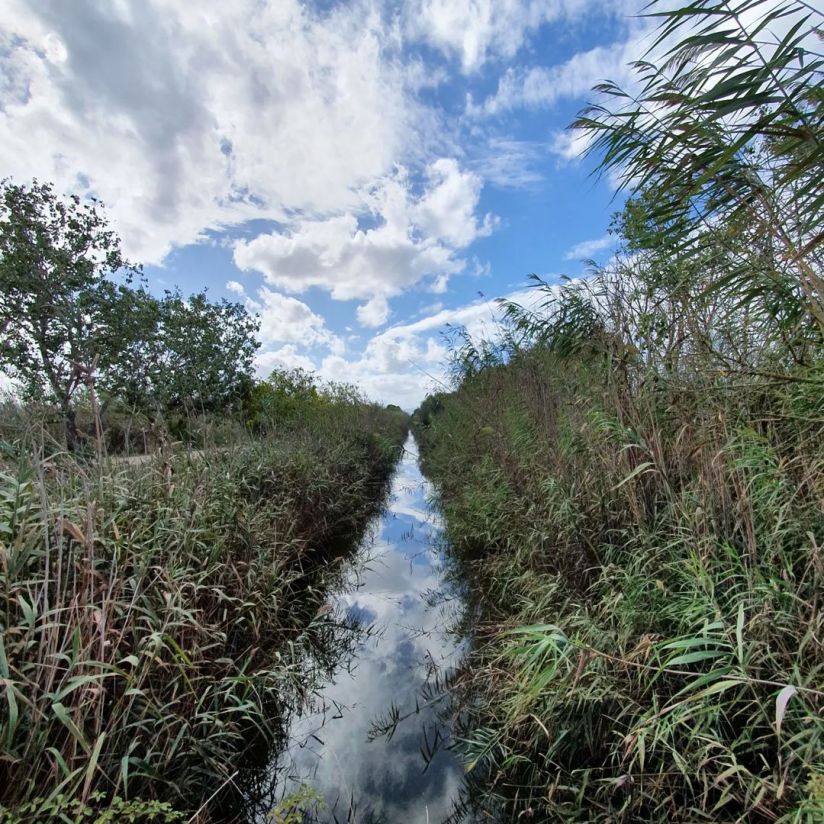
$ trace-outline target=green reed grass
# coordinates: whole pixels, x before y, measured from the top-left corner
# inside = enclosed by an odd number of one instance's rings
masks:
[[[505,818],[522,814],[544,821],[824,821],[824,725],[824,566],[821,547],[824,542],[822,422],[815,431],[775,412],[810,400],[803,384],[732,392],[720,376],[715,383],[706,374],[672,376],[666,384],[642,383],[640,366],[633,369],[627,386],[615,381],[613,361],[565,359],[538,347],[466,381],[453,396],[445,396],[422,434],[426,469],[437,483],[450,540],[482,598],[480,638],[457,692],[467,694],[463,748],[477,800]]]
[[[120,805],[138,820],[175,819],[175,811],[207,821],[209,799],[231,782],[250,746],[270,746],[277,738],[282,707],[302,687],[299,648],[324,596],[324,576],[337,567],[330,546],[356,534],[379,501],[405,433],[405,418],[370,406],[332,407],[281,434],[171,459],[171,466],[156,458],[133,464],[118,460],[84,464],[69,455],[13,446],[0,476],[0,774],[0,821],[73,820]]]
[[[661,24],[655,48],[635,68],[639,85],[628,93],[605,83],[602,99],[575,124],[589,133],[603,168],[619,173],[635,195],[613,226],[623,242],[616,258],[584,279],[553,287],[538,281],[534,307],[506,306],[498,339],[479,342],[462,335],[454,359],[455,393],[429,397],[415,416],[427,471],[435,482],[459,565],[476,590],[482,621],[466,670],[456,682],[459,734],[470,777],[469,801],[503,820],[606,822],[824,822],[824,337],[821,324],[822,244],[822,108],[821,11],[796,0],[696,0],[678,5],[650,3]]]

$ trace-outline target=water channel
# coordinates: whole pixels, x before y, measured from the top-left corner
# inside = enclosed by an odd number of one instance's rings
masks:
[[[348,559],[339,587],[331,594],[326,609],[331,620],[358,628],[350,650],[314,686],[303,710],[289,719],[286,747],[270,762],[267,772],[271,786],[269,803],[257,803],[253,821],[273,820],[265,813],[286,798],[309,791],[316,802],[312,820],[324,822],[437,824],[451,813],[464,776],[460,765],[443,740],[445,726],[438,719],[439,701],[432,699],[433,687],[460,662],[466,644],[453,630],[461,606],[459,594],[450,587],[440,543],[441,528],[437,513],[427,504],[431,488],[419,470],[416,444],[410,435],[392,481],[387,507],[371,524],[354,557]],[[375,735],[377,728],[400,717],[391,734]]]

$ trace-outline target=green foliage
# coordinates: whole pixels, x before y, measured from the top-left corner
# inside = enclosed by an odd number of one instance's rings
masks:
[[[780,413],[805,384],[753,385],[750,376],[722,374],[707,361],[674,375],[648,369],[649,349],[625,368],[614,352],[596,361],[537,348],[492,371],[487,381],[467,380],[454,395],[442,397],[421,438],[426,469],[435,482],[462,573],[481,590],[479,640],[456,687],[466,727],[459,731],[476,801],[504,821],[530,810],[537,820],[600,821],[818,821],[822,812],[811,777],[823,770],[824,730],[820,714],[824,657],[820,641],[822,584],[821,425],[784,418]]]
[[[113,388],[133,407],[150,414],[166,416],[229,410],[233,403],[239,406],[251,387],[254,355],[258,347],[255,336],[260,324],[239,304],[226,301],[211,303],[204,292],[185,298],[175,290],[154,303],[154,319],[133,354],[127,379]]]
[[[298,367],[291,369],[275,369],[266,381],[258,383],[252,389],[247,402],[247,419],[251,428],[257,432],[303,424],[312,417],[327,415],[331,409],[343,414],[367,404],[367,400],[356,386],[334,381],[323,383],[310,371]],[[386,411],[400,419],[407,418],[401,408],[389,406]]]
[[[107,801],[103,793],[96,792],[91,794],[87,802],[60,794],[50,798],[36,798],[17,807],[10,811],[0,806],[0,824],[46,824],[50,822],[65,824],[106,824],[123,822],[129,824],[147,824],[152,821],[158,824],[170,824],[184,820],[184,814],[174,810],[170,804],[158,801],[126,800],[117,796]]]
[[[119,272],[128,283],[138,272],[121,254],[119,239],[108,226],[95,201],[81,202],[76,196],[62,201],[48,184],[34,183],[28,187],[4,181],[0,190],[0,365],[19,381],[27,398],[43,398],[54,402],[62,410],[69,445],[76,443],[77,435],[72,406],[75,395],[85,387],[94,371],[115,370],[124,354],[142,331],[135,305],[148,300],[146,293],[115,282],[106,276]]]
[[[325,807],[325,802],[322,794],[306,785],[301,785],[300,789],[279,803],[268,815],[268,819],[276,824],[302,824],[306,819],[307,814],[311,813],[315,814]]]
[[[50,184],[19,185],[6,181],[0,190],[0,366],[20,383],[25,400],[49,403],[60,412],[66,444],[73,450],[79,445],[78,409],[85,404],[91,407],[92,431],[100,438],[107,411],[113,406],[174,425],[177,418],[240,407],[249,391],[259,323],[239,303],[211,303],[203,292],[186,299],[176,290],[157,300],[142,287],[132,285],[140,270],[123,259],[118,237],[108,226],[97,202],[56,196]]]
[[[103,820],[148,820],[169,810],[149,803],[163,800],[189,815],[229,779],[251,746],[270,746],[279,738],[282,709],[306,688],[300,652],[322,629],[315,618],[327,584],[340,568],[335,553],[351,545],[378,503],[405,436],[406,420],[375,406],[335,407],[284,433],[219,449],[132,462],[117,459],[91,466],[61,452],[43,459],[43,444],[22,451],[0,476],[0,804],[20,817],[45,790],[64,794],[69,813],[89,818],[82,801]],[[120,817],[106,818],[106,803],[92,804],[90,794],[99,791],[125,798]]]
[[[460,341],[455,358],[456,392],[427,399],[416,415],[426,470],[435,481],[460,570],[479,589],[477,642],[457,686],[461,744],[476,805],[496,819],[585,822],[824,822],[820,776],[824,773],[824,601],[824,498],[824,344],[822,340],[821,57],[811,50],[818,12],[799,2],[701,0],[661,12],[660,49],[668,49],[665,61],[638,63],[642,90],[635,99],[606,84],[607,103],[581,117],[607,167],[622,170],[637,192],[612,227],[624,241],[615,261],[584,279],[555,286],[534,280],[539,299],[530,309],[505,303],[503,329],[494,342]]]
[[[574,125],[591,138],[590,151],[602,155],[602,169],[618,171],[626,187],[655,190],[654,222],[660,243],[682,255],[701,254],[712,228],[722,226],[731,240],[725,289],[736,289],[740,298],[770,292],[784,300],[792,300],[822,331],[824,327],[824,286],[820,276],[824,203],[820,182],[824,168],[824,58],[815,47],[820,40],[824,13],[802,0],[697,0],[677,7],[653,1],[650,16],[659,20],[658,32],[647,59],[634,63],[639,92],[628,92],[609,82],[597,87],[604,100],[584,111]]]

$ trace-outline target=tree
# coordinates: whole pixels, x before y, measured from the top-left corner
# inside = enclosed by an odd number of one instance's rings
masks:
[[[34,181],[30,186],[18,185],[6,180],[0,186],[0,365],[19,382],[26,397],[49,400],[57,405],[62,415],[67,445],[74,450],[78,441],[74,396],[85,386],[91,386],[95,373],[110,371],[141,330],[125,309],[124,299],[137,296],[128,286],[140,270],[123,257],[118,236],[110,229],[95,200],[82,201],[76,195],[63,200],[56,196],[51,185]],[[120,274],[121,284],[106,276]]]
[[[112,399],[121,399],[153,420],[159,417],[217,410],[250,392],[258,322],[241,304],[208,301],[205,291],[186,299],[176,290],[159,299],[134,282],[141,270],[124,259],[117,234],[110,229],[97,201],[57,197],[50,184],[17,185],[5,180],[0,191],[0,366],[20,383],[25,397],[53,402],[62,414],[67,445],[73,450],[77,447],[76,396],[86,390],[95,402],[99,394],[104,409]]]
[[[155,422],[158,418],[219,411],[236,401],[242,402],[252,387],[253,358],[258,346],[255,336],[260,324],[241,304],[227,302],[211,303],[204,291],[185,299],[179,291],[167,291],[162,299],[135,300],[131,311],[143,313],[141,324],[146,330],[145,337],[134,340],[124,352],[121,368],[114,376],[109,389]]]
[[[304,401],[317,399],[319,392],[319,385],[317,377],[313,372],[301,367],[274,369],[267,381],[276,391],[288,397]]]
[[[158,321],[152,366],[151,390],[166,412],[188,413],[217,411],[241,397],[250,387],[255,352],[259,346],[255,336],[259,328],[259,321],[240,304],[223,300],[218,303],[209,302],[205,291],[184,299],[179,291],[167,292],[158,305]]]

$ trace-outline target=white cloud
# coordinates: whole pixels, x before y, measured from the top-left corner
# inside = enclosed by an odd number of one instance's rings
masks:
[[[377,295],[366,303],[358,307],[356,312],[358,320],[363,326],[370,327],[375,327],[383,325],[390,315],[390,310],[387,299],[381,295]]]
[[[500,311],[496,302],[489,300],[478,300],[466,305],[450,309],[441,309],[416,321],[390,327],[373,336],[367,343],[362,353],[354,357],[331,354],[317,361],[316,370],[325,379],[349,381],[358,384],[370,398],[383,403],[397,403],[411,412],[429,391],[448,389],[446,370],[448,349],[442,334],[450,327],[465,327],[474,338],[494,335]],[[529,306],[538,297],[533,290],[526,289],[510,293],[506,298]]]
[[[261,377],[268,377],[276,369],[286,369],[301,368],[311,372],[316,369],[314,361],[306,355],[300,354],[294,344],[288,344],[276,350],[270,350],[259,353],[256,359],[256,365],[258,373]]]
[[[592,143],[592,137],[588,134],[580,130],[568,130],[556,132],[552,136],[549,147],[549,151],[568,162],[573,162],[579,160],[589,148]]]
[[[467,327],[470,331],[477,334],[494,325],[499,314],[496,303],[492,300],[480,299],[460,307],[443,309],[433,314],[412,322],[391,327],[381,334],[378,338],[410,339],[422,333],[445,329],[446,325]],[[531,294],[527,291],[521,290],[506,297],[516,300]]]
[[[500,188],[511,189],[521,189],[533,187],[540,183],[544,178],[539,168],[540,164],[546,161],[546,146],[539,142],[497,137],[492,136],[484,140],[482,150],[472,164],[472,168],[485,180]]]
[[[328,328],[323,318],[314,312],[302,301],[273,291],[264,286],[258,290],[256,299],[246,297],[246,308],[259,316],[261,326],[258,337],[262,346],[256,357],[256,370],[261,377],[266,377],[276,368],[293,368],[298,367],[312,371],[317,369],[317,361],[308,353],[321,351],[339,358],[346,352],[345,342]]]
[[[423,234],[440,240],[446,245],[455,249],[465,248],[477,238],[490,233],[494,222],[488,214],[479,225],[475,213],[482,186],[481,178],[469,172],[462,172],[455,159],[440,158],[427,167],[427,186],[422,197],[413,205],[410,214],[412,228],[417,227]]]
[[[56,0],[5,0],[0,29],[0,168],[20,181],[34,176],[55,181],[58,189],[97,194],[104,202],[129,254],[145,263],[160,263],[171,247],[201,240],[205,232],[260,217],[282,219],[295,213],[327,214],[359,206],[358,189],[388,173],[399,159],[421,156],[435,116],[416,102],[416,86],[423,80],[396,58],[399,46],[392,29],[368,3],[341,4],[323,14],[296,0],[183,3],[62,3]]]
[[[629,85],[633,80],[633,74],[628,64],[643,55],[642,41],[637,35],[627,40],[605,47],[599,47],[576,54],[564,63],[548,67],[542,66],[508,68],[499,80],[497,91],[479,104],[475,104],[471,97],[467,100],[467,113],[472,116],[498,115],[516,108],[548,108],[561,99],[586,97],[597,83],[609,79],[621,85]]]
[[[489,266],[472,258],[471,244],[495,230],[496,218],[479,213],[483,181],[502,187],[525,187],[540,181],[541,143],[483,134],[497,122],[465,118],[453,125],[418,93],[443,83],[455,69],[433,64],[429,51],[410,57],[410,38],[444,52],[470,74],[491,60],[514,58],[542,24],[563,21],[565,29],[595,13],[616,16],[635,0],[413,0],[401,7],[365,0],[328,4],[323,12],[300,0],[175,3],[170,0],[62,3],[58,0],[5,0],[0,27],[0,165],[5,176],[54,180],[58,190],[100,196],[130,256],[145,263],[162,263],[169,251],[232,227],[244,227],[242,242],[223,233],[215,242],[232,245],[237,266],[262,273],[264,286],[229,279],[224,286],[261,314],[263,350],[257,362],[264,373],[274,364],[321,368],[327,377],[357,380],[373,396],[414,405],[443,372],[444,347],[439,335],[445,322],[483,324],[494,312],[485,302],[436,312],[416,322],[382,330],[354,357],[320,315],[295,297],[316,286],[338,300],[357,300],[360,325],[377,329],[391,319],[389,300],[414,286],[442,295],[454,275],[487,273]],[[556,79],[562,94],[573,94],[584,85],[576,73],[595,75],[601,53],[596,50],[555,69],[515,69],[503,75],[497,92],[470,110],[486,115],[552,104]],[[256,237],[252,218],[272,221],[278,227]]]
[[[299,344],[305,347],[325,347],[338,354],[344,351],[344,342],[329,330],[323,318],[314,312],[304,303],[292,297],[286,296],[264,287],[258,291],[258,300],[247,300],[247,307],[258,314],[261,322],[259,337],[264,347],[276,343],[290,343]]]
[[[610,235],[605,235],[599,238],[588,240],[579,243],[568,250],[564,256],[566,260],[575,260],[590,259],[599,252],[612,248],[615,244],[615,238]]]
[[[512,58],[517,54],[530,34],[546,23],[562,22],[568,27],[575,21],[594,12],[604,15],[618,16],[639,5],[631,0],[468,0],[464,3],[453,0],[417,0],[406,5],[406,29],[409,34],[431,44],[449,56],[458,57],[463,73],[475,72],[492,58]]]
[[[467,264],[457,253],[478,238],[491,232],[496,221],[489,215],[480,220],[475,214],[482,184],[478,175],[462,170],[454,159],[440,158],[427,166],[422,192],[416,194],[408,172],[402,167],[361,192],[362,209],[323,219],[296,218],[284,228],[235,244],[234,261],[241,270],[260,271],[268,283],[298,294],[313,286],[323,288],[337,300],[389,298],[427,277],[444,279],[463,270]],[[375,322],[381,303],[375,303],[361,314],[364,320]]]

